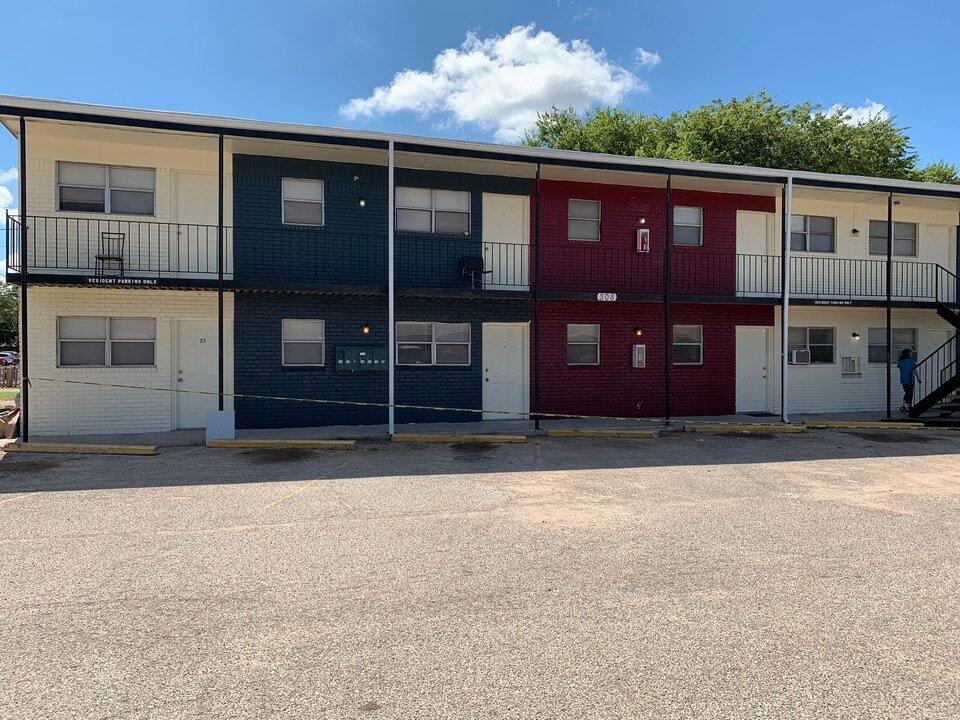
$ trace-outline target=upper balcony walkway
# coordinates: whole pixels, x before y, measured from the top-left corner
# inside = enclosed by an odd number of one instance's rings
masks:
[[[473,294],[532,291],[539,271],[539,290],[546,295],[582,297],[613,292],[626,299],[655,300],[662,297],[669,278],[670,297],[733,302],[777,302],[782,293],[782,260],[781,256],[715,253],[700,248],[678,247],[668,254],[586,244],[543,243],[539,250],[526,244],[491,242],[473,238],[411,236],[398,232],[395,241],[395,283],[398,289],[455,291]],[[11,215],[7,225],[7,275],[20,273],[21,249],[25,242],[29,274],[35,282],[134,284],[216,288],[218,279],[217,226],[123,220],[29,216],[26,229]],[[333,290],[339,287],[384,291],[387,283],[387,244],[384,236],[339,234],[303,228],[264,229],[224,227],[223,276],[227,287]],[[793,254],[790,258],[790,299],[812,303],[873,304],[886,301],[888,269],[885,259],[853,259]],[[895,259],[890,268],[892,301],[913,304],[956,303],[956,278],[938,264]]]

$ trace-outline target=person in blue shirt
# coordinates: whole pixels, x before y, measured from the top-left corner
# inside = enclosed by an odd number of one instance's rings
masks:
[[[912,407],[915,381],[919,383],[919,379],[916,374],[916,368],[917,364],[912,355],[911,349],[905,348],[901,353],[897,365],[900,372],[900,381],[904,391],[903,405],[899,408],[901,412],[908,413]]]

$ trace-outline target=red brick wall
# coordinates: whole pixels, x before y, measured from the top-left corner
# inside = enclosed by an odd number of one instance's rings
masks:
[[[663,293],[663,269],[666,232],[666,194],[664,189],[551,181],[542,181],[540,289],[588,292]],[[775,198],[745,195],[673,190],[671,198],[674,205],[700,207],[703,211],[703,245],[699,247],[673,246],[672,251],[672,292],[686,294],[731,295],[735,293],[736,210],[774,212]],[[599,200],[601,204],[601,242],[569,241],[567,227],[569,199]],[[636,232],[638,228],[649,228],[651,236],[651,253],[636,253]],[[641,214],[647,219],[645,225],[637,222]]]
[[[662,417],[665,409],[664,329],[664,304],[654,303],[540,301],[540,395],[542,412],[631,417]],[[737,325],[774,325],[774,308],[766,305],[671,304],[671,325],[703,325],[703,364],[698,366],[671,366],[671,416],[732,414],[735,410],[735,388],[736,364],[735,329]],[[600,366],[567,366],[566,327],[568,323],[600,324]],[[646,344],[646,368],[632,368],[632,344]],[[643,329],[642,337],[635,337],[634,328]]]

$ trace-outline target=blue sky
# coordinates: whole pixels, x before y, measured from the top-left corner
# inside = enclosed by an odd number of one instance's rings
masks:
[[[659,114],[766,89],[780,101],[795,103],[809,100],[829,108],[837,104],[889,113],[906,126],[923,163],[939,159],[960,163],[960,135],[955,130],[960,101],[951,87],[960,65],[954,42],[922,40],[941,37],[960,20],[957,4],[919,0],[905,5],[884,0],[837,2],[716,1],[494,0],[466,3],[407,0],[403,2],[276,0],[272,3],[165,0],[160,2],[46,0],[11,4],[4,12],[8,52],[0,63],[0,93],[478,140],[510,141],[542,108],[612,104]],[[16,204],[16,143],[7,134],[0,138],[0,208]]]

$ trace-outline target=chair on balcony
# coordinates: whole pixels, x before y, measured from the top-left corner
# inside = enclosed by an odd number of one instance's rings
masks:
[[[461,260],[461,273],[462,277],[469,277],[470,283],[470,289],[478,288],[477,282],[479,278],[479,288],[483,289],[483,276],[492,274],[493,270],[484,270],[484,259],[481,257],[463,257]]]
[[[124,277],[124,253],[125,233],[119,232],[101,232],[98,248],[98,252],[95,258],[96,263],[95,272],[95,276],[103,276],[106,268],[106,263],[115,263],[119,271],[120,277]]]

